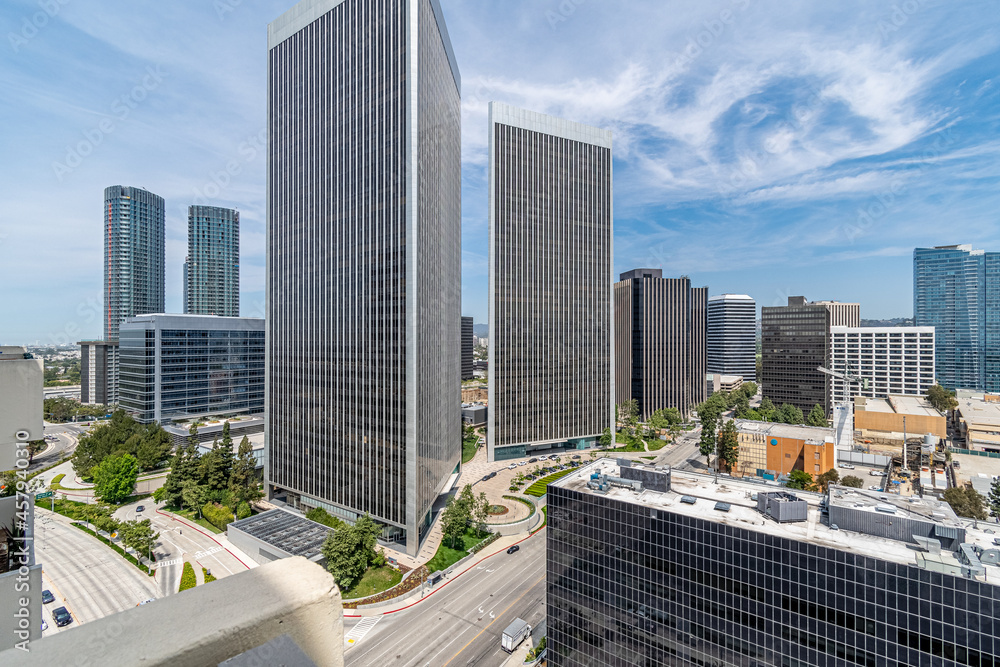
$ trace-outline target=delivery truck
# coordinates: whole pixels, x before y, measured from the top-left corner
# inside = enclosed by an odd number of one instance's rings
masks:
[[[511,653],[515,650],[528,635],[531,629],[530,625],[524,620],[517,618],[504,630],[501,640],[501,646],[504,651]]]

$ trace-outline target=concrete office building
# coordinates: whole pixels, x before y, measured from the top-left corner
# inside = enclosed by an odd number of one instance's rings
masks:
[[[184,266],[184,313],[233,317],[239,317],[240,281],[240,255],[239,212],[233,209],[210,206],[193,205],[188,207],[188,254]]]
[[[264,412],[265,348],[265,322],[258,318],[238,318],[182,314],[150,314],[131,318],[120,326],[120,406],[142,423],[158,423],[215,415],[251,414]]]
[[[141,314],[162,312],[165,308],[165,204],[163,198],[142,188],[126,186],[110,186],[104,190],[104,337],[101,341],[81,341],[81,402],[91,404],[117,405],[118,401],[118,362],[117,349],[120,325],[126,318]]]
[[[407,553],[415,556],[432,523],[432,504],[447,487],[461,459],[460,385],[461,267],[461,140],[460,77],[438,0],[303,0],[269,25],[268,315],[268,462],[266,479],[270,496],[277,494],[294,507],[319,506],[348,521],[366,513],[392,528],[387,538],[404,542]]]
[[[762,311],[762,369],[761,386],[763,394],[779,406],[786,403],[796,406],[807,414],[816,404],[820,405],[829,417],[832,409],[830,402],[830,377],[816,370],[830,362],[831,326],[860,326],[860,305],[835,302],[807,302],[803,296],[788,297],[788,306],[764,307]]]
[[[804,471],[815,477],[836,467],[835,433],[833,428],[806,426],[744,420],[735,420],[738,436],[738,462],[731,474],[735,476],[754,476],[769,480],[775,480],[796,470]]]
[[[534,450],[576,449],[594,445],[605,429],[613,427],[612,234],[612,165],[610,132],[492,101],[489,111],[489,189],[490,285],[488,369],[489,413],[487,448],[489,461],[521,457]]]
[[[749,295],[724,294],[709,297],[707,309],[707,373],[726,375],[740,375],[745,382],[756,381],[756,355],[757,347],[756,318],[756,302]]]
[[[995,453],[1000,453],[1000,402],[969,398],[960,398],[958,406],[954,412],[954,422],[956,426],[957,435],[961,437],[965,449]]]
[[[617,405],[632,399],[637,401],[639,418],[645,420],[658,409],[676,407],[686,418],[693,407],[707,399],[706,372],[706,344],[708,287],[692,288],[690,278],[663,279],[661,269],[637,269],[622,274],[614,286],[615,338],[615,388]]]
[[[825,366],[835,371],[855,375],[863,380],[861,384],[834,377],[830,378],[831,405],[850,403],[857,396],[881,398],[891,395],[910,395],[923,396],[935,382],[934,327],[852,327],[832,326],[830,334],[830,358]]]
[[[473,352],[474,352],[473,317],[462,317],[461,324],[461,380],[469,380],[474,378]]]
[[[915,504],[904,498],[832,485],[828,495],[795,492],[734,478],[718,482],[710,475],[620,466],[605,458],[548,486],[547,571],[547,660],[552,667],[581,667],[585,665],[844,667],[1000,666],[1000,567],[1000,551],[992,542],[994,536],[959,519],[947,504],[926,498]]]
[[[916,248],[913,254],[913,289],[914,319],[916,326],[933,326],[936,331],[936,368],[938,382],[947,389],[966,389],[991,392],[1000,392],[1000,253],[973,249],[972,245],[952,245],[929,248]]]
[[[33,521],[34,495],[7,488],[0,494],[0,524],[0,651],[17,646],[25,647],[32,640],[39,638],[41,633],[41,564],[35,562]],[[32,356],[23,346],[0,346],[0,471],[25,470],[29,461],[28,442],[43,439],[43,396],[44,374],[43,360]],[[18,622],[22,619],[27,623],[22,627]]]

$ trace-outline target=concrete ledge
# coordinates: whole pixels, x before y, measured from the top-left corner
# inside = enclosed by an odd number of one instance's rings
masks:
[[[340,593],[331,576],[321,567],[301,557],[293,557],[271,563],[171,596],[31,642],[28,654],[13,648],[0,653],[0,665],[16,664],[22,667],[65,665],[142,665],[149,667],[188,665],[214,665],[287,634],[317,666],[342,667],[344,643],[343,613]]]

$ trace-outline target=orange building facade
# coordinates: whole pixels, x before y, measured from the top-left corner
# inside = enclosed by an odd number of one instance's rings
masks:
[[[737,420],[739,451],[739,460],[733,471],[733,476],[748,476],[775,479],[796,469],[807,472],[815,477],[836,467],[836,455],[833,429],[828,428]]]

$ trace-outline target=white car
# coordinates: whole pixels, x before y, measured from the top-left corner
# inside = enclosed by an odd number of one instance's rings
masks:
[[[518,467],[516,463],[513,463],[508,466],[508,469],[512,470],[517,468]]]
[[[842,463],[838,466],[843,469],[851,469],[851,470],[855,469],[855,466],[851,464],[847,463]]]
[[[869,473],[870,476],[883,477],[887,474],[883,471],[879,470],[871,470]]]
[[[540,461],[543,461],[548,460],[548,456],[547,455],[543,455],[538,457]]]
[[[517,464],[520,466],[524,466],[528,463],[525,461],[521,461]]]

